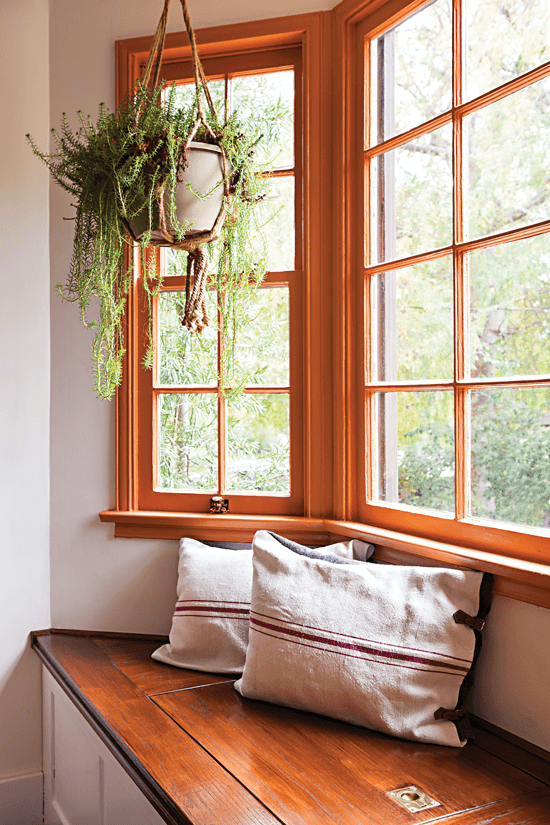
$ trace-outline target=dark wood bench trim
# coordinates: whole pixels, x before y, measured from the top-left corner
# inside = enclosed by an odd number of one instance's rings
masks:
[[[67,695],[83,715],[92,728],[162,817],[170,825],[200,825],[212,821],[212,807],[204,808],[205,817],[198,812],[186,814],[175,800],[147,769],[139,757],[117,733],[79,686],[73,677],[78,667],[78,652],[83,653],[88,659],[108,668],[112,682],[126,683],[129,688],[135,690],[136,698],[150,705],[146,712],[157,714],[159,719],[166,720],[166,715],[120,671],[111,662],[93,642],[83,634],[50,633],[46,630],[31,634],[33,649]],[[243,824],[243,813],[249,810],[249,825],[279,825],[280,821],[274,816],[225,769],[209,756],[188,734],[175,725],[174,730],[181,740],[183,749],[191,753],[187,762],[194,771],[203,763],[206,769],[204,779],[207,785],[207,773],[211,774],[210,781],[216,781],[219,798],[217,803],[225,818],[218,822]],[[196,798],[201,782],[195,778],[190,798]],[[70,667],[69,658],[74,658],[74,667]]]
[[[235,697],[219,677],[171,668],[168,682],[176,688],[156,695],[152,689],[160,677],[155,668],[164,667],[148,658],[157,643],[165,641],[165,637],[130,634],[54,630],[32,633],[32,646],[49,671],[97,734],[165,821],[171,825],[238,825],[279,825],[288,819],[278,797],[263,789],[254,776],[243,776],[224,752],[216,732],[218,708],[214,695]],[[520,822],[550,825],[550,791],[539,783],[550,784],[550,754],[510,734],[474,717],[478,737],[469,759],[474,770],[483,750],[504,761],[500,770],[514,782],[515,792],[508,798],[453,813],[446,811],[443,821],[466,825],[482,822],[509,825]],[[191,719],[178,718],[179,711],[197,702],[209,711],[206,729],[195,729]],[[261,727],[263,718],[273,716],[273,733],[284,729],[285,709],[267,705],[263,713],[258,702]],[[253,705],[243,708],[242,733],[261,740],[261,729],[255,734],[246,717],[257,715]],[[165,741],[166,759],[159,757],[158,741]],[[341,724],[319,717],[321,727]],[[300,822],[301,805],[288,821]],[[515,819],[523,809],[528,819]],[[210,787],[209,795],[203,792],[202,783]],[[385,799],[371,800],[378,808]],[[404,752],[411,748],[412,743],[403,743]],[[415,815],[415,822],[423,821],[426,817]],[[531,779],[518,781],[518,774]],[[549,812],[540,818],[540,809]],[[403,821],[396,811],[395,821]],[[291,784],[296,772],[288,777]]]
[[[520,766],[522,770],[550,786],[550,753],[543,749],[503,729],[476,716],[472,716],[471,720],[475,733],[475,742],[480,747],[512,765]]]
[[[47,636],[42,632],[32,635],[32,646],[46,667],[92,728],[116,759],[124,768],[155,808],[170,825],[192,825],[191,821],[180,812],[170,798],[144,768],[122,741],[97,713],[94,707],[63,668],[59,666],[56,659],[48,649]]]

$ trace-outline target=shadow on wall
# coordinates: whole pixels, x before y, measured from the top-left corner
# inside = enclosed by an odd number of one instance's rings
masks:
[[[52,626],[67,629],[168,635],[176,599],[176,594],[179,541],[155,542],[152,547],[150,541],[111,538],[107,543],[98,543],[95,553],[64,553],[62,569],[58,569],[55,578],[55,599],[52,609]],[[112,531],[112,526],[101,525],[101,530]],[[85,544],[90,546],[89,537]]]

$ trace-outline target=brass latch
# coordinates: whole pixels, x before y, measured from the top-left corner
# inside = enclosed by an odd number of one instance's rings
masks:
[[[221,496],[213,496],[210,501],[210,513],[219,514],[227,513],[229,510],[229,500],[225,499]]]
[[[400,789],[388,792],[387,793],[392,799],[412,813],[418,812],[441,805],[441,803],[432,798],[424,791],[416,786],[411,785]]]

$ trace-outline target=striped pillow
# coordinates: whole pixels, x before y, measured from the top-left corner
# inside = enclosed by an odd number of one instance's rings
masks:
[[[158,661],[184,668],[219,673],[241,673],[244,666],[249,629],[249,616],[252,582],[252,548],[245,544],[229,544],[225,546],[211,546],[189,538],[183,538],[180,543],[180,555],[178,572],[177,601],[173,618],[169,641],[151,655]],[[333,557],[353,559],[354,552],[358,558],[367,558],[375,548],[360,541],[346,542],[315,550]],[[300,545],[294,545],[304,552],[309,552]]]
[[[483,573],[465,570],[371,564],[351,564],[319,557],[307,556],[263,530],[253,538],[254,566],[249,642],[244,673],[234,686],[243,696],[319,713],[408,739],[454,746],[465,744],[452,721],[462,714],[454,709],[462,702],[461,687],[472,665],[476,644],[474,629],[453,617],[461,610],[466,618],[478,616]]]

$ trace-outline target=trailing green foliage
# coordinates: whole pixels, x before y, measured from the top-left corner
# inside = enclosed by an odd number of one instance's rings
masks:
[[[45,162],[56,182],[76,198],[76,217],[72,259],[66,286],[57,285],[64,299],[79,304],[84,325],[95,328],[92,353],[95,389],[101,399],[111,398],[120,382],[124,353],[123,312],[133,272],[133,255],[125,252],[133,243],[127,232],[127,223],[137,217],[147,215],[147,230],[139,243],[142,263],[158,218],[158,204],[167,192],[167,219],[176,241],[183,238],[190,226],[180,224],[176,216],[175,195],[180,176],[187,163],[184,147],[197,116],[197,99],[183,108],[177,104],[174,86],[165,95],[162,86],[151,90],[139,83],[116,111],[111,113],[102,103],[96,125],[80,112],[80,127],[74,132],[64,114],[60,131],[53,131],[57,147],[52,155],[41,152],[28,135],[35,154]],[[222,331],[223,344],[220,380],[227,393],[234,382],[235,337],[246,301],[265,274],[265,257],[252,251],[250,234],[254,221],[254,206],[264,195],[269,185],[265,172],[254,160],[254,148],[262,136],[258,122],[243,124],[233,115],[223,123],[207,116],[208,123],[225,148],[229,161],[231,202],[220,238],[215,245],[217,261],[213,277],[223,320]],[[143,280],[149,306],[150,328],[152,300],[159,289],[161,280],[154,266],[142,266]],[[88,321],[87,311],[94,296],[100,301],[99,321]],[[195,141],[214,142],[202,125],[194,136]],[[150,343],[144,366],[151,367],[152,355]],[[187,252],[178,252],[184,268]],[[273,119],[280,118],[281,112],[274,106]]]

